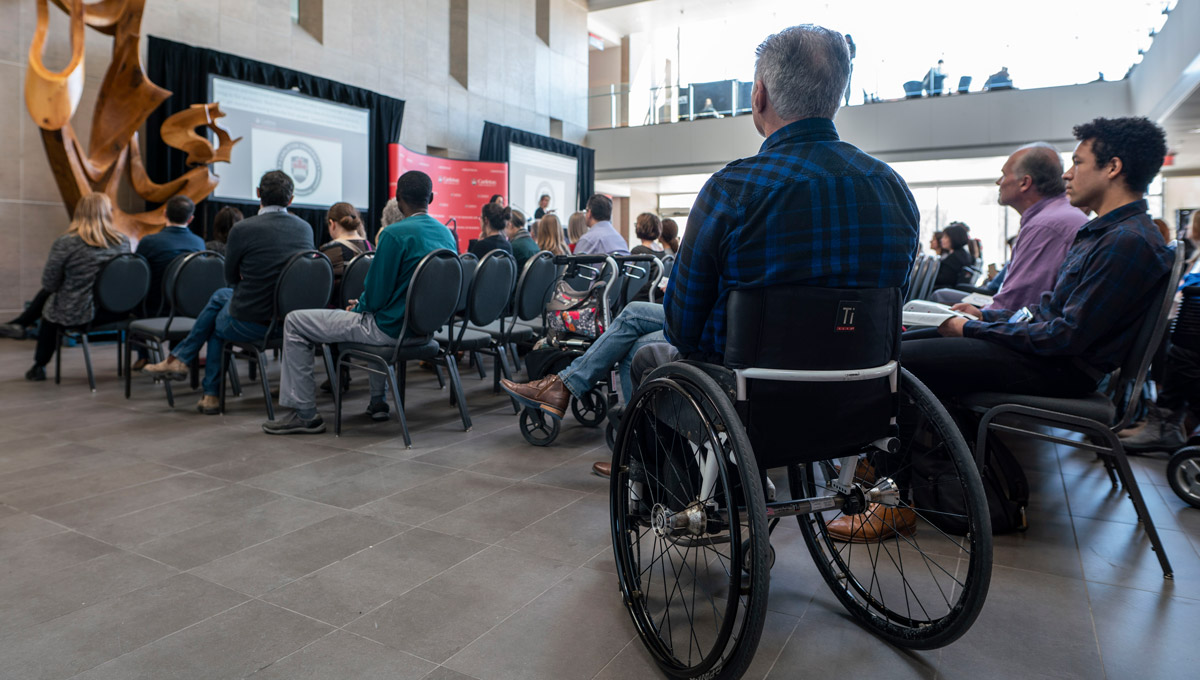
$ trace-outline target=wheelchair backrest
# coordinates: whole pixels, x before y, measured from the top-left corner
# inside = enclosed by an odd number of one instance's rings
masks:
[[[788,285],[731,292],[726,307],[725,366],[739,372],[751,369],[822,372],[810,381],[751,376],[737,405],[761,466],[772,467],[824,459],[855,452],[871,442],[890,435],[896,410],[894,372],[883,377],[864,380],[836,375],[835,370],[847,373],[884,366],[900,357],[901,289],[838,289]]]

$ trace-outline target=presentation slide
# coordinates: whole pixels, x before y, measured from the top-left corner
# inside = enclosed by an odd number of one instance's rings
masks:
[[[219,121],[232,137],[244,138],[233,151],[231,164],[217,168],[221,180],[213,196],[220,199],[257,202],[256,190],[259,179],[265,172],[278,169],[287,173],[295,183],[295,205],[322,208],[343,200],[365,210],[369,203],[369,111],[333,103],[295,93],[210,75],[210,101],[217,102],[226,116]]]
[[[541,195],[550,195],[549,210],[553,211],[564,224],[571,214],[576,211],[578,206],[577,185],[578,162],[575,157],[542,151],[510,143],[509,156],[509,201],[511,206],[524,212],[531,219],[539,205]]]

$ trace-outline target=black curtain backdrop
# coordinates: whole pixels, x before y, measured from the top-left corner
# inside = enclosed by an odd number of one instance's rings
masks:
[[[481,144],[480,161],[509,162],[509,142],[536,149],[576,157],[578,162],[577,185],[578,209],[584,209],[588,200],[594,191],[595,161],[593,149],[570,143],[557,139],[485,121]]]
[[[159,133],[160,127],[166,118],[194,104],[208,102],[208,78],[210,74],[286,90],[297,88],[300,93],[338,103],[368,109],[370,113],[369,168],[370,187],[368,212],[362,215],[369,236],[373,241],[383,207],[388,200],[387,164],[388,144],[399,140],[405,101],[339,82],[209,49],[193,47],[150,35],[148,49],[148,75],[151,81],[173,92],[172,96],[149,117],[145,142],[147,171],[154,182],[165,182],[186,172],[186,154],[163,144]],[[225,205],[233,205],[249,216],[257,212],[257,204],[219,201],[211,198],[199,204],[192,229],[206,238],[210,238],[212,220],[218,210]],[[325,209],[290,208],[291,212],[312,224],[317,245],[330,239],[324,224]],[[234,153],[249,151],[238,145]],[[221,163],[213,169],[220,175]]]

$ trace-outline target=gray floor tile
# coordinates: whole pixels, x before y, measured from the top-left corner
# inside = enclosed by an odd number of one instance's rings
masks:
[[[1087,476],[1063,475],[1070,505],[1070,512],[1073,517],[1125,523],[1135,525],[1139,523],[1135,508],[1124,488],[1113,488],[1108,478],[1100,469]],[[1153,485],[1138,485],[1152,518],[1158,526],[1167,529],[1179,530],[1179,526]]]
[[[9,509],[4,511],[0,512],[0,553],[23,542],[48,536],[66,531],[62,526],[35,516]]]
[[[31,540],[0,551],[0,564],[4,565],[6,584],[26,576],[43,577],[51,573],[114,551],[114,547],[74,532],[62,532]]]
[[[256,600],[251,601],[76,676],[80,680],[127,680],[131,678],[162,678],[164,669],[170,669],[171,680],[212,680],[218,678],[241,678],[286,656],[329,633],[332,629],[326,625]]]
[[[583,565],[606,546],[611,545],[611,539],[607,531],[611,525],[608,498],[597,494],[590,494],[575,502],[514,533],[499,544],[516,551],[542,556],[575,566]]]
[[[347,626],[347,630],[439,663],[443,662],[569,574],[570,567],[549,560],[522,555],[505,549],[492,547],[480,553]]]
[[[0,677],[34,680],[53,680],[70,677],[244,602],[246,596],[182,573],[158,583],[96,604],[32,627],[19,630],[1,639],[0,647],[6,651],[0,657]]]
[[[189,569],[284,535],[339,514],[339,509],[298,499],[284,498],[251,509],[242,514],[211,522],[141,544],[135,548],[137,552],[180,569]]]
[[[249,479],[243,482],[248,485],[269,490],[292,495],[349,478],[385,465],[394,464],[394,460],[385,457],[357,452],[347,452],[338,455]]]
[[[416,487],[451,473],[452,469],[411,461],[398,461],[327,484],[309,489],[297,494],[301,497],[339,507],[352,509],[410,488]]]
[[[419,486],[392,495],[359,507],[358,512],[409,525],[418,525],[509,487],[513,484],[512,480],[464,471],[456,471]]]
[[[138,462],[127,465],[98,471],[82,477],[30,488],[26,487],[0,494],[0,502],[25,510],[30,511],[70,502],[179,474],[178,469],[147,462]]]
[[[1087,600],[1085,584],[1079,580],[1035,572],[995,566],[988,598],[979,617],[969,631],[955,643],[941,650],[940,675],[945,677],[1006,678],[1051,676],[1066,679],[1092,680],[1103,676],[1100,654]],[[803,629],[798,629],[794,637],[803,635]]]
[[[267,594],[262,598],[269,602],[340,627],[371,611],[486,548],[484,544],[421,529],[414,529],[371,547]]]
[[[1200,620],[1200,601],[1089,582],[1088,589],[1097,633],[1108,678],[1193,678],[1200,667],[1200,647],[1195,643],[1196,622]]]
[[[606,445],[579,455],[531,477],[528,481],[540,484],[570,489],[587,493],[595,493],[608,494],[609,479],[597,476],[590,471],[594,462],[610,460],[611,454]]]
[[[1158,533],[1174,570],[1174,580],[1165,580],[1156,555],[1153,551],[1142,527],[1128,524],[1076,518],[1075,523],[1085,580],[1140,589],[1194,599],[1200,599],[1200,560],[1184,533],[1159,528]]]
[[[621,650],[633,635],[633,628],[612,577],[590,570],[578,570],[446,661],[444,666],[469,675],[507,680],[582,680],[593,677]],[[582,630],[588,631],[586,644],[580,644]]]
[[[296,444],[287,445],[259,431],[259,437],[242,436],[249,440],[235,446],[194,453],[193,465],[212,459],[213,463],[196,469],[201,472],[227,481],[238,482],[269,473],[290,468],[337,455],[342,451],[328,446]]]
[[[400,528],[393,524],[351,513],[345,513],[311,525],[272,540],[195,568],[191,572],[204,578],[251,595],[260,595],[400,533]]]
[[[247,677],[251,680],[328,680],[334,678],[352,678],[356,680],[420,680],[437,667],[430,662],[355,635],[339,630]]]
[[[48,507],[37,511],[38,515],[70,527],[85,530],[116,517],[222,487],[226,484],[215,478],[189,473],[185,473],[102,494],[85,499]]]
[[[993,536],[993,563],[997,565],[1042,572],[1074,578],[1083,578],[1071,517],[1064,514],[1044,512],[1029,512],[1027,516],[1028,528],[1025,532],[1015,532]]]
[[[462,674],[443,666],[437,668],[429,674],[423,677],[421,680],[478,680],[470,676]]]
[[[238,516],[252,508],[280,499],[279,495],[262,490],[236,485],[223,485],[219,488],[175,501],[157,505],[108,519],[83,518],[77,526],[89,535],[109,543],[127,548],[224,518]]]
[[[522,482],[498,492],[493,495],[462,507],[427,523],[427,528],[483,542],[497,542],[575,501],[583,497],[582,493]]]

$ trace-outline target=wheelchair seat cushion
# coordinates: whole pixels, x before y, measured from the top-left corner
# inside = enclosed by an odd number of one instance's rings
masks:
[[[1001,404],[1013,404],[1052,411],[1090,419],[1110,426],[1116,419],[1116,407],[1104,393],[1096,392],[1081,398],[1065,398],[986,392],[965,395],[961,400],[964,405],[974,411],[981,413]]]

